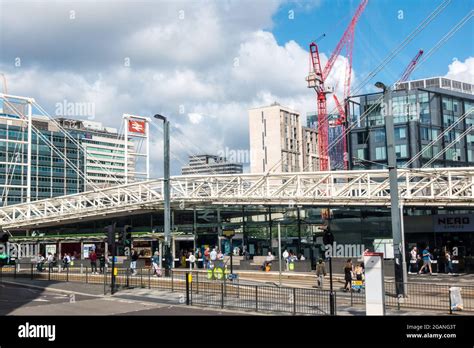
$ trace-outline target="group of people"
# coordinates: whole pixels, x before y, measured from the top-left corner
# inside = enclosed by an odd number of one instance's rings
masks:
[[[415,245],[410,252],[410,261],[409,274],[421,274],[428,271],[431,276],[433,274],[432,265],[432,261],[437,259],[439,257],[438,253],[431,253],[428,245],[422,250],[421,254],[418,253],[418,249]],[[450,275],[454,274],[453,262],[453,255],[446,246],[441,254],[444,258],[445,273],[447,273]],[[418,267],[421,260],[422,262],[422,266],[418,271]]]
[[[365,269],[363,261],[354,265],[352,261],[352,259],[348,259],[344,267],[344,277],[345,283],[343,289],[343,291],[347,292],[352,290],[352,281],[355,280],[360,281],[364,281],[365,275]]]
[[[67,270],[71,266],[73,266],[75,261],[79,257],[74,253],[63,253],[62,257],[57,257],[59,256],[55,253],[48,252],[46,259],[41,252],[36,257],[36,269],[41,272],[45,270],[45,266],[47,265],[50,271],[54,267],[59,267],[61,271]],[[100,273],[103,273],[108,261],[103,253],[99,257],[94,249],[89,252],[89,258],[91,270],[92,274],[98,274],[97,267],[97,261],[99,261],[99,265]]]

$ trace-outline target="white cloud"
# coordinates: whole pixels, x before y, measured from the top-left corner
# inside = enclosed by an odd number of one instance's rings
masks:
[[[201,121],[203,117],[201,114],[197,113],[189,113],[188,116],[189,119],[192,124],[199,124]]]
[[[448,66],[449,70],[446,77],[456,80],[461,81],[468,83],[474,84],[474,57],[467,57],[464,62],[462,62],[456,59]]]
[[[122,113],[149,115],[160,113],[170,116],[171,128],[172,172],[178,175],[189,154],[224,152],[225,148],[237,150],[248,149],[248,108],[277,102],[304,113],[317,109],[314,91],[307,88],[305,78],[308,72],[308,50],[291,41],[279,46],[272,33],[264,29],[272,26],[271,18],[279,6],[277,1],[249,1],[245,7],[239,2],[223,1],[205,3],[209,6],[196,6],[194,2],[166,2],[166,11],[160,11],[159,7],[126,6],[121,2],[119,9],[129,15],[127,16],[102,4],[95,13],[90,6],[75,4],[77,25],[84,30],[83,36],[76,36],[69,20],[61,19],[68,6],[54,5],[41,16],[32,16],[32,24],[25,20],[19,23],[8,18],[0,25],[13,40],[4,43],[5,54],[0,61],[0,70],[7,74],[9,91],[13,94],[32,96],[49,111],[54,112],[54,105],[63,101],[94,103],[97,120],[108,126],[120,128]],[[152,163],[154,176],[161,176],[162,143],[161,126],[153,123]],[[336,87],[338,97],[342,95],[346,59],[339,56],[327,81],[327,85]],[[35,46],[30,42],[37,39],[30,34],[49,19],[48,35],[41,35],[40,42]],[[18,42],[22,42],[22,67],[12,67],[8,57],[15,56]],[[185,10],[185,20],[178,19],[180,8]],[[130,57],[130,68],[123,65],[124,57]],[[333,105],[331,96],[328,100],[328,111],[332,111]],[[82,41],[71,40],[71,37],[83,37]],[[321,54],[323,65],[328,58]]]

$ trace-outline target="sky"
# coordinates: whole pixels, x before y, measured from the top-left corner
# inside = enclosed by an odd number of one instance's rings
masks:
[[[249,155],[248,108],[270,104],[275,101],[299,111],[303,116],[316,108],[314,92],[306,87],[305,78],[308,72],[308,43],[324,34],[324,38],[317,41],[324,64],[333,51],[359,3],[354,0],[304,0],[126,1],[122,0],[76,1],[48,1],[0,0],[0,72],[6,77],[9,94],[33,97],[53,117],[65,112],[61,107],[68,104],[92,106],[86,114],[68,116],[101,122],[106,126],[120,128],[123,113],[150,116],[159,113],[169,116],[171,128],[172,175],[178,175],[188,156],[203,153],[220,154],[242,162],[248,168]],[[379,73],[364,85],[360,82],[429,15],[443,0],[370,0],[356,27],[353,54],[352,87],[359,87],[360,92],[372,92],[374,81],[395,82],[420,48],[427,53],[446,33],[473,9],[474,3],[468,0],[454,0]],[[470,19],[458,32],[412,73],[413,79],[435,76],[446,76],[474,84],[474,19]],[[152,177],[162,176],[162,135],[160,124],[153,121],[151,151]],[[346,58],[342,50],[325,84],[334,86],[338,96],[342,96]]]

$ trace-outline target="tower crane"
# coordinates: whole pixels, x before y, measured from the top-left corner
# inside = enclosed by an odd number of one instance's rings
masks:
[[[350,87],[352,64],[352,52],[355,27],[369,0],[362,0],[355,12],[352,19],[335,48],[323,69],[322,70],[318,45],[312,41],[309,47],[310,55],[310,72],[306,79],[309,88],[313,88],[316,92],[317,98],[318,126],[318,140],[319,160],[320,170],[330,170],[329,165],[328,134],[329,122],[327,112],[327,99],[326,95],[333,92],[333,88],[325,85],[326,80],[337,58],[340,54],[343,48],[346,47],[346,52],[348,61],[346,67],[346,76],[344,88],[344,94],[348,96],[350,92]]]

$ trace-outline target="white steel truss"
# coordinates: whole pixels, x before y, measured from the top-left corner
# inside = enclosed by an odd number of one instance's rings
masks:
[[[390,206],[390,191],[388,179],[388,170],[345,171],[224,175],[200,175],[178,176],[171,178],[171,204],[179,207],[209,205],[273,205],[330,206]],[[103,218],[107,216],[122,215],[152,210],[161,210],[163,203],[163,179],[158,179],[115,186],[82,193],[8,206],[0,209],[0,228],[7,230],[43,227],[77,222],[82,220]],[[437,206],[474,207],[474,168],[457,168],[398,169],[398,179],[400,204],[404,206]]]

